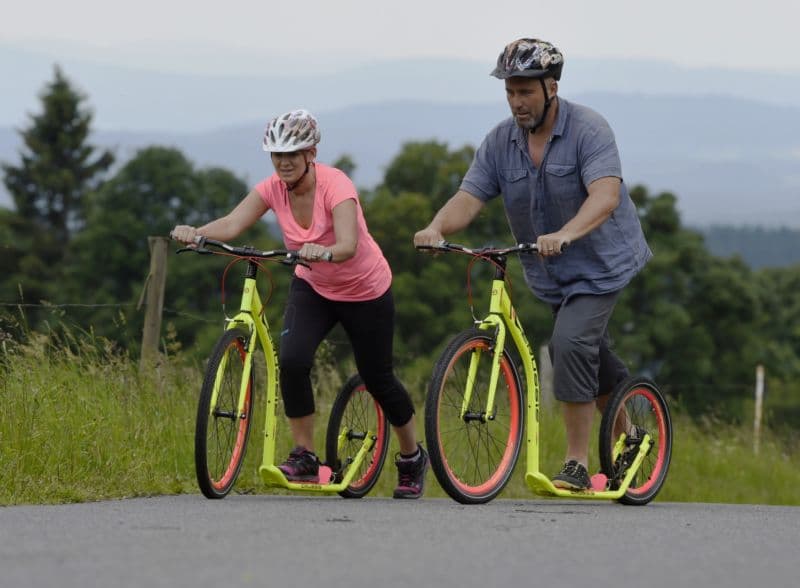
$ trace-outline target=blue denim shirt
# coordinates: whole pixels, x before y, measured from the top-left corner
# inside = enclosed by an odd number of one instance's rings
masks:
[[[613,132],[603,117],[589,108],[571,103],[559,96],[557,117],[552,135],[546,146],[540,168],[535,167],[528,152],[527,131],[518,127],[512,118],[503,121],[487,134],[461,184],[461,189],[486,202],[502,193],[506,213],[514,238],[519,243],[535,242],[538,236],[558,231],[575,216],[588,195],[587,186],[597,179],[610,176],[622,178],[620,159]],[[621,289],[640,271],[652,254],[646,242],[635,206],[623,181],[620,188],[620,203],[608,219],[588,234],[569,245],[561,255],[548,258],[532,255],[521,255],[526,281],[537,297],[550,304],[558,304],[577,294],[603,294]]]

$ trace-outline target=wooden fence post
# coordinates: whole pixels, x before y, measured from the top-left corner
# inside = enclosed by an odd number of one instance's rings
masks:
[[[542,407],[547,408],[554,407],[555,401],[553,379],[553,368],[550,359],[549,349],[548,345],[542,345],[539,350],[538,358],[537,362],[538,366],[540,386],[540,395]]]
[[[757,364],[756,369],[755,406],[754,411],[754,436],[753,447],[755,455],[759,453],[763,404],[764,390],[765,372],[763,364]]]
[[[160,335],[165,289],[167,262],[167,255],[169,239],[165,237],[151,237],[147,238],[150,251],[150,269],[145,284],[145,288],[142,297],[145,301],[145,313],[141,351],[140,368],[144,368],[157,358]],[[141,307],[142,300],[140,298],[139,307]]]

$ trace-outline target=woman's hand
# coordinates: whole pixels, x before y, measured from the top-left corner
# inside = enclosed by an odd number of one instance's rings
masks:
[[[176,225],[170,233],[170,237],[174,240],[190,245],[194,245],[195,239],[198,235],[197,228],[187,225]]]
[[[305,243],[298,252],[300,257],[309,261],[331,261],[331,252],[327,247],[314,243]]]

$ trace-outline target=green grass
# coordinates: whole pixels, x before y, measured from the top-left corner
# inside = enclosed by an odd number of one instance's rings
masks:
[[[203,367],[172,358],[141,374],[137,363],[97,348],[97,344],[72,343],[70,351],[36,335],[27,346],[0,352],[0,397],[4,403],[0,416],[0,468],[5,482],[0,486],[0,505],[77,502],[127,497],[198,492],[194,474],[193,451],[194,420]],[[657,500],[800,505],[800,447],[765,430],[759,455],[754,455],[751,430],[711,421],[698,424],[684,414],[674,414],[674,443],[672,464],[667,481]],[[276,491],[263,486],[257,473],[262,450],[263,422],[263,397],[257,397],[255,418],[245,465],[234,492],[267,493]],[[555,473],[560,466],[564,434],[559,415],[552,409],[543,411],[541,467],[545,473]],[[319,417],[317,428],[318,449],[323,450],[326,418],[336,390],[343,383],[338,370],[318,364],[314,372]],[[523,449],[514,477],[502,494],[502,498],[537,499],[524,484],[525,453]],[[393,438],[388,461],[373,496],[390,496],[396,480],[391,457],[398,448]],[[417,404],[419,434],[422,439],[422,394],[426,377],[402,374]],[[291,446],[286,426],[279,426],[279,459]],[[445,496],[430,473],[426,496]]]

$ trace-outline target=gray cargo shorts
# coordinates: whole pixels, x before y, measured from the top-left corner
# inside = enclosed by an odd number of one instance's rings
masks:
[[[609,394],[618,383],[629,375],[628,370],[613,350],[607,327],[620,292],[620,291],[599,295],[580,295],[572,297],[564,304],[553,308],[555,323],[549,346],[549,351],[553,369],[553,385],[555,397],[563,402],[592,402],[598,395]]]

